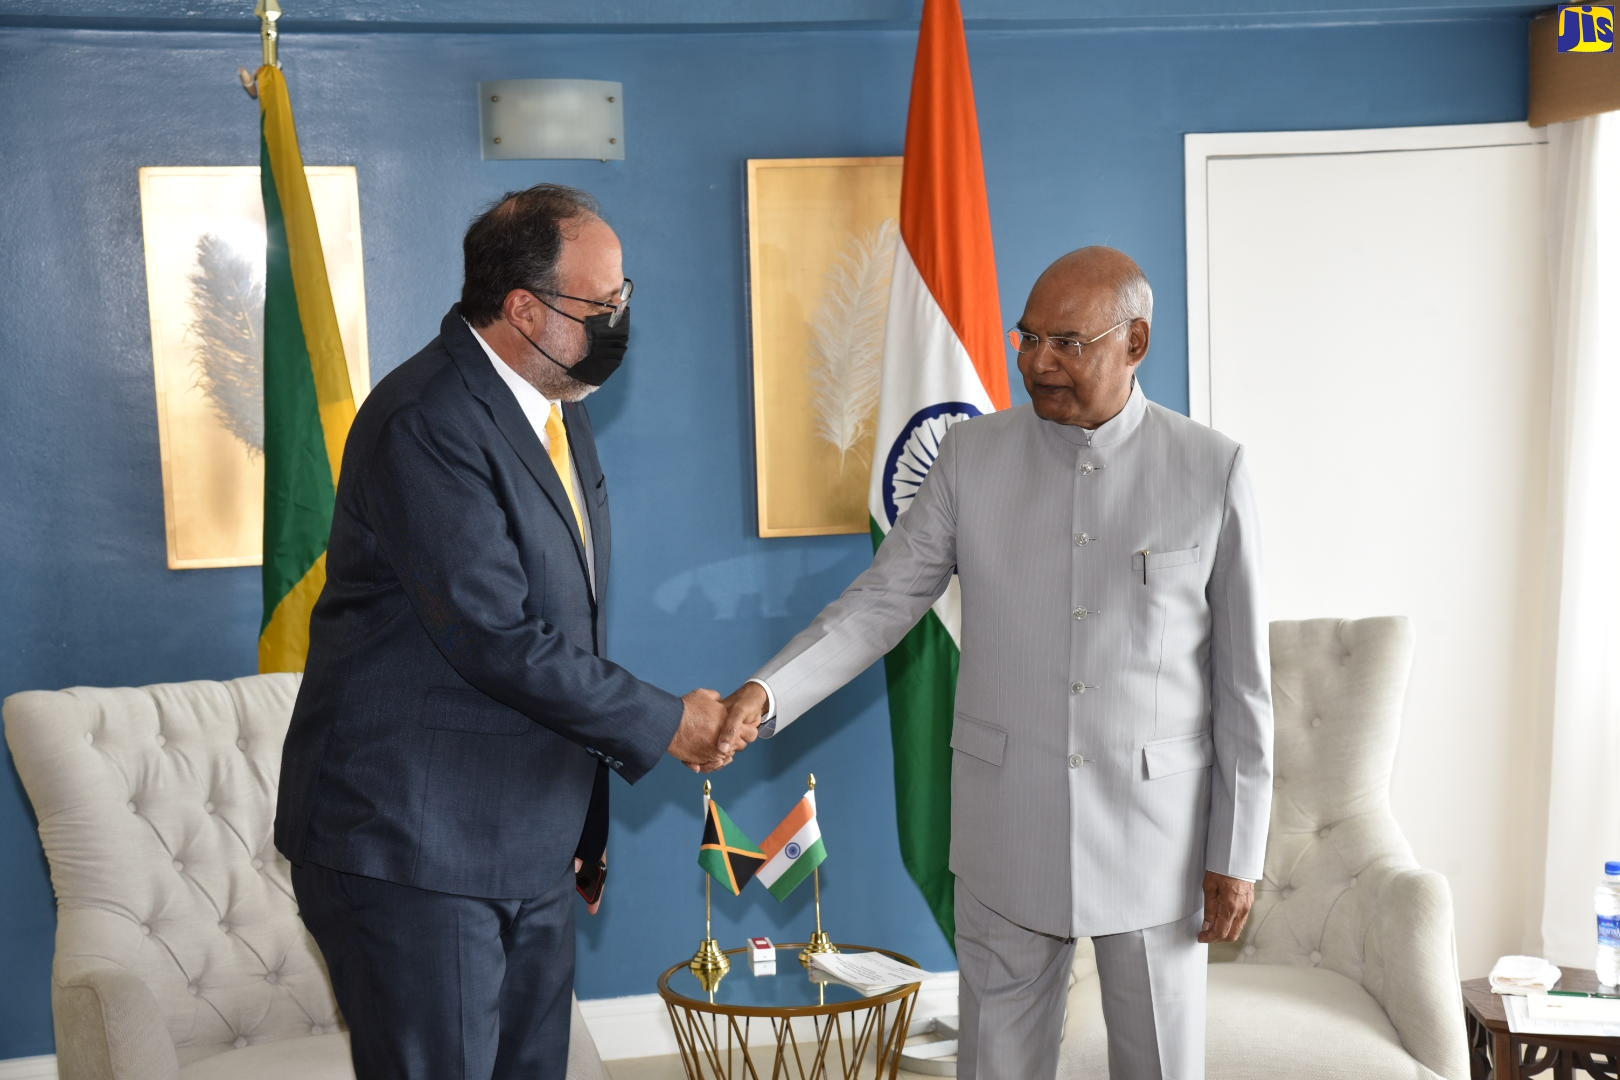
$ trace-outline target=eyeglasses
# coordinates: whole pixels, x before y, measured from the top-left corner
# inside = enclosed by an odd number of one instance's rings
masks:
[[[612,312],[607,325],[613,327],[619,323],[627,309],[634,288],[632,279],[626,278],[615,301],[609,302],[579,297],[548,290],[545,294],[562,299],[567,299],[608,309]]]
[[[1043,339],[1058,356],[1070,359],[1078,359],[1084,347],[1094,344],[1134,320],[1126,319],[1090,339],[1060,336],[1043,337],[1017,328],[1009,328],[1006,333],[1009,344],[1019,355],[1031,355],[1038,352]]]

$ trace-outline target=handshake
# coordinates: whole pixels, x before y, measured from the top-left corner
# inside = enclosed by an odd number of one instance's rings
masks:
[[[723,698],[713,690],[699,688],[683,696],[684,709],[680,726],[667,751],[696,772],[712,772],[730,763],[735,755],[755,740],[768,703],[765,689],[757,683],[746,683],[727,698]]]

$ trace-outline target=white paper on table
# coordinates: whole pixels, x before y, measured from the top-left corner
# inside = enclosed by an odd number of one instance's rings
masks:
[[[817,968],[811,968],[808,973],[808,977],[811,983],[819,985],[834,984],[848,986],[864,997],[871,997],[881,995],[900,988],[904,984],[882,985],[853,984],[845,981]]]
[[[900,962],[877,952],[861,953],[818,953],[812,955],[811,967],[859,990],[870,992],[877,989],[886,989],[921,981],[933,977],[932,973]]]
[[[1538,1022],[1544,1020],[1564,1020],[1612,1025],[1620,1024],[1620,999],[1562,995],[1558,994],[1533,994],[1526,998],[1528,1017]]]
[[[1559,1020],[1531,1016],[1527,999],[1520,996],[1503,996],[1501,1000],[1504,1006],[1509,1029],[1512,1033],[1532,1035],[1538,1034],[1614,1038],[1620,1038],[1620,1022],[1601,1022],[1581,1020]]]

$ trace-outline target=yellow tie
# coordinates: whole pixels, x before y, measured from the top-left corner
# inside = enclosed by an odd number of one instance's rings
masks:
[[[566,429],[558,404],[553,403],[545,427],[549,443],[549,456],[565,489],[582,541],[585,533],[584,521],[575,489],[573,472]]]

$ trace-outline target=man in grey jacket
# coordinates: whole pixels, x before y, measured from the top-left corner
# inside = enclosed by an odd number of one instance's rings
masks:
[[[764,736],[778,732],[894,646],[959,573],[962,609],[960,666],[952,737],[952,841],[961,1001],[960,1077],[1024,1080],[1055,1075],[1074,940],[1088,935],[1096,950],[1113,1080],[1203,1077],[1207,943],[1238,938],[1263,869],[1271,790],[1272,723],[1266,625],[1259,606],[1256,512],[1242,449],[1228,438],[1146,400],[1134,376],[1151,336],[1152,293],[1139,267],[1121,252],[1095,246],[1070,253],[1042,273],[1010,338],[1032,404],[963,421],[950,429],[927,479],[864,573],[730,699],[734,709],[761,717]]]

